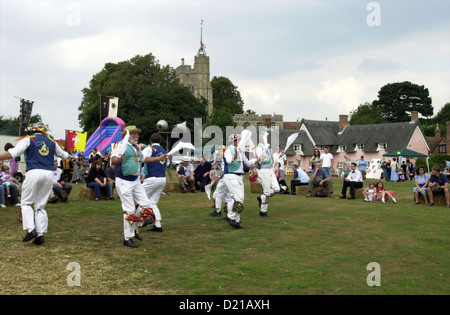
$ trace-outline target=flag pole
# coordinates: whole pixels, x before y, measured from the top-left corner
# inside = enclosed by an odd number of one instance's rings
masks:
[[[102,127],[101,123],[102,119],[101,115],[102,105],[102,97],[100,94],[100,100],[99,117],[99,122],[100,120],[99,124],[100,128],[99,127],[100,137],[100,156],[102,156]]]

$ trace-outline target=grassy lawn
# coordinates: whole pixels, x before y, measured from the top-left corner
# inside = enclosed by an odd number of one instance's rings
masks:
[[[270,200],[269,218],[260,217],[256,195],[251,193],[247,177],[245,177],[246,189],[245,209],[241,217],[243,230],[235,230],[220,218],[210,217],[211,203],[205,193],[171,194],[162,197],[160,203],[163,220],[164,233],[140,231],[144,241],[135,241],[140,248],[134,249],[123,246],[122,212],[119,200],[95,202],[78,200],[79,185],[75,184],[68,204],[48,204],[49,226],[45,244],[41,246],[22,242],[25,232],[16,220],[18,207],[0,208],[0,245],[2,257],[0,261],[0,294],[162,294],[227,295],[370,294],[450,294],[450,260],[450,211],[444,207],[429,207],[413,204],[412,182],[386,183],[385,188],[395,191],[398,204],[367,203],[360,200],[339,200],[342,181],[334,178],[335,198],[308,198],[304,196],[278,195]],[[365,281],[371,270],[365,270],[369,262],[377,262],[381,269],[381,286],[369,287]],[[70,262],[77,262],[81,269],[81,286],[69,286],[66,280],[71,271],[66,269]]]

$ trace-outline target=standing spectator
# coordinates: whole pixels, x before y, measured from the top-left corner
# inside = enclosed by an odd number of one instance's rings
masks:
[[[351,162],[347,155],[345,155],[344,158],[342,172],[343,170],[344,178],[346,178],[347,177],[350,171]]]
[[[408,173],[410,180],[414,180],[415,178],[414,170],[414,166],[412,162],[408,159],[406,161]]]
[[[346,199],[346,192],[348,187],[350,187],[350,197],[347,199],[355,199],[354,192],[355,192],[355,188],[362,188],[363,186],[363,177],[361,173],[357,168],[356,170],[357,164],[352,162],[351,167],[351,171],[347,177],[344,180],[342,191],[342,195],[339,199]]]
[[[390,177],[390,181],[396,182],[400,179],[399,178],[397,171],[397,168],[399,168],[399,166],[395,157],[394,156],[393,160],[390,165],[391,173]]]
[[[302,169],[298,169],[298,165],[294,163],[293,167],[294,173],[293,178],[291,181],[291,193],[292,195],[296,195],[296,186],[304,185],[308,185],[310,180],[307,174]]]
[[[78,159],[74,161],[74,164],[73,175],[71,180],[72,184],[74,182],[81,183],[85,183],[85,178],[86,172],[87,162],[83,153],[78,154]]]
[[[194,172],[194,185],[196,190],[201,190],[201,192],[205,192],[205,186],[210,183],[209,173],[211,170],[211,163],[206,161],[204,157],[202,157],[200,161],[200,163],[196,168]]]
[[[428,203],[429,207],[434,205],[434,194],[444,194],[446,201],[446,208],[450,208],[450,197],[448,183],[448,179],[446,175],[440,172],[439,166],[432,166],[431,174],[428,187],[428,191],[427,191],[430,202]]]
[[[364,181],[365,179],[366,171],[367,165],[368,167],[368,163],[364,158],[364,156],[361,156],[360,160],[357,161],[357,165],[358,169],[360,172],[363,178]]]
[[[320,162],[320,150],[315,148],[314,153],[310,160],[311,166],[311,172],[313,172],[315,168],[316,163]]]
[[[324,155],[323,153],[320,157],[321,162],[322,160],[322,167],[328,174],[331,179],[332,174],[333,162],[333,156],[329,151],[330,147],[326,146],[324,148]]]
[[[68,183],[66,183],[64,174],[60,168],[58,168],[58,164],[56,160],[54,163],[54,171],[53,186],[53,190],[56,195],[60,196],[62,200],[64,203],[68,203],[68,196],[69,196],[72,189],[72,185]]]

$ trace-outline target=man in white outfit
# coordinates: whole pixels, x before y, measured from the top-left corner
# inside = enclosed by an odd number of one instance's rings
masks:
[[[240,139],[240,135],[236,134],[232,134],[229,138],[233,144],[228,146],[224,154],[224,175],[223,180],[232,198],[231,205],[232,211],[228,211],[226,219],[230,225],[238,229],[243,228],[240,224],[240,215],[243,210],[244,196],[244,185],[242,176],[244,172],[244,164],[250,167],[254,165],[255,160],[249,161],[245,155],[237,146],[238,140]]]
[[[138,221],[142,225],[143,221],[150,217],[154,218],[147,195],[139,179],[141,162],[143,160],[142,153],[138,145],[139,133],[142,131],[135,126],[127,126],[122,134],[123,136],[128,129],[129,135],[129,140],[127,135],[118,145],[112,155],[111,163],[115,165],[116,181],[116,188],[122,204],[122,209],[124,212],[123,218],[124,236],[124,246],[136,248],[137,246],[131,238],[135,238],[142,241],[142,239],[137,232],[137,225]],[[140,212],[135,208],[135,202],[140,205]]]
[[[161,224],[161,214],[158,205],[159,200],[166,184],[166,174],[167,160],[168,156],[166,150],[160,145],[161,137],[158,133],[152,134],[150,139],[151,145],[146,148],[143,152],[144,162],[144,170],[145,178],[143,184],[145,191],[150,202],[150,206],[152,209],[155,216],[155,225],[146,231],[162,232],[163,230]]]
[[[269,199],[276,193],[280,192],[280,187],[277,179],[272,169],[274,165],[283,161],[284,153],[283,151],[273,154],[269,144],[267,142],[267,132],[261,132],[260,138],[261,138],[256,150],[256,155],[259,167],[258,173],[258,177],[260,178],[263,190],[263,194],[257,198],[260,208],[260,216],[264,217],[268,217],[268,209]]]
[[[42,245],[45,241],[43,235],[48,231],[48,216],[45,207],[53,187],[54,155],[65,160],[72,156],[66,152],[44,132],[49,128],[40,122],[28,128],[30,135],[22,139],[14,148],[10,148],[8,152],[0,154],[0,160],[9,159],[15,159],[25,152],[26,164],[26,173],[25,180],[22,186],[21,206],[23,229],[28,231],[22,242],[27,242],[34,238],[33,244]]]

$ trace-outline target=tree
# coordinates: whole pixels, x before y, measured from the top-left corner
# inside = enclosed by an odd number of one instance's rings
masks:
[[[157,131],[156,126],[157,121],[163,119],[167,121],[170,126],[186,121],[189,128],[193,129],[193,118],[206,118],[206,100],[195,98],[190,91],[176,80],[174,70],[169,66],[161,66],[152,54],[143,56],[137,55],[129,60],[116,63],[107,63],[101,71],[93,76],[89,83],[89,87],[82,90],[83,98],[79,107],[80,113],[78,118],[83,129],[89,133],[93,133],[99,124],[100,95],[114,96],[119,98],[118,116],[128,125],[135,125],[142,130],[141,138],[143,142],[147,141],[152,133]]]
[[[434,137],[436,128],[439,127],[440,130],[442,135],[445,135],[447,130],[446,125],[447,121],[450,121],[450,103],[446,103],[433,118],[427,119],[420,119],[423,128],[426,136]]]
[[[372,105],[380,109],[382,117],[386,119],[389,122],[402,122],[410,120],[410,111],[418,111],[422,116],[429,117],[433,115],[432,101],[429,95],[428,89],[423,86],[419,86],[408,81],[397,83],[389,83],[382,87],[378,93],[378,100],[373,101]]]
[[[20,116],[14,117],[16,118],[10,118],[12,117],[7,118],[2,115],[0,115],[0,134],[9,135],[19,135],[19,120]],[[42,119],[39,113],[30,117],[30,124],[40,122],[42,122]],[[21,128],[20,131],[20,135],[26,135],[26,133],[25,129]]]
[[[211,81],[211,85],[213,90],[213,104],[214,108],[221,109],[225,109],[229,111],[231,115],[238,114],[242,114],[243,112],[244,103],[241,97],[240,93],[237,88],[228,78],[224,77],[216,77],[215,75]]]
[[[381,115],[381,109],[367,102],[359,105],[358,108],[350,113],[351,117],[349,121],[350,125],[360,125],[373,124],[386,123],[387,121]]]

